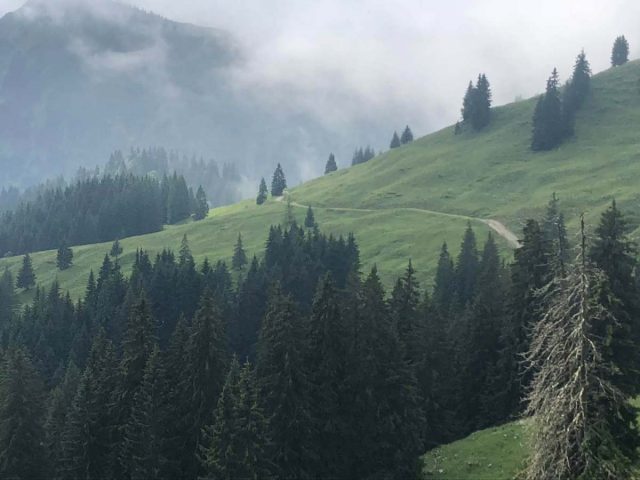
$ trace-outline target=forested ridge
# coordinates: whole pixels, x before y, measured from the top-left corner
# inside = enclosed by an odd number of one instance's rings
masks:
[[[57,248],[63,245],[78,245],[102,242],[124,237],[149,233],[161,230],[163,225],[177,223],[195,213],[199,220],[205,216],[209,205],[201,187],[196,193],[188,187],[184,177],[174,174],[158,180],[149,176],[137,176],[127,173],[113,175],[91,176],[67,187],[46,189],[33,200],[21,203],[14,209],[0,214],[0,257]]]
[[[176,254],[167,249],[153,259],[138,249],[131,278],[124,278],[116,258],[106,254],[101,269],[88,278],[85,297],[75,304],[55,283],[48,291],[38,289],[32,304],[16,311],[14,280],[6,271],[0,283],[0,310],[3,358],[0,386],[0,473],[11,478],[411,478],[417,474],[419,455],[429,448],[522,415],[526,393],[542,389],[539,375],[522,364],[536,326],[545,324],[546,305],[556,297],[540,295],[552,281],[561,282],[572,261],[557,197],[552,198],[544,219],[528,221],[513,261],[508,267],[500,258],[492,235],[480,246],[470,225],[455,256],[444,243],[433,288],[427,294],[420,289],[411,262],[387,297],[375,267],[362,278],[356,238],[321,235],[315,222],[271,227],[262,260],[242,261],[242,241],[239,237],[231,271],[224,262],[194,262],[186,236]],[[625,219],[614,203],[604,214],[588,250],[589,264],[601,269],[610,286],[589,300],[607,309],[613,308],[621,322],[610,325],[605,357],[623,373],[614,378],[622,420],[612,425],[627,446],[616,454],[632,463],[637,439],[629,398],[637,394],[637,354],[624,339],[638,337],[634,246],[625,235]],[[612,449],[619,440],[605,439]]]

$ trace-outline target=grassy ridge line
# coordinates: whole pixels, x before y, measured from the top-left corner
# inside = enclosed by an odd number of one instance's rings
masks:
[[[451,251],[456,252],[467,224],[467,219],[436,215],[402,209],[394,210],[348,211],[318,208],[315,216],[322,232],[336,235],[354,233],[360,248],[363,272],[376,264],[385,285],[389,288],[406,267],[409,258],[418,272],[418,277],[424,287],[428,287],[433,277],[442,241],[448,241]],[[229,264],[238,233],[242,234],[244,245],[248,255],[262,256],[270,225],[279,224],[284,219],[285,205],[270,199],[266,204],[257,207],[253,201],[247,201],[231,206],[217,208],[203,221],[165,227],[163,231],[141,236],[121,239],[124,252],[119,260],[124,272],[128,275],[134,262],[136,248],[144,248],[153,257],[164,248],[178,250],[183,235],[187,234],[192,252],[197,262],[202,262],[206,256],[212,261],[226,260]],[[74,247],[74,264],[71,269],[59,272],[55,264],[56,252],[52,250],[31,254],[39,285],[46,287],[57,278],[63,290],[69,290],[73,298],[79,298],[83,295],[90,269],[97,273],[106,253],[110,250],[111,242]],[[16,275],[21,264],[22,256],[0,259],[0,271],[7,267]],[[480,221],[473,221],[478,240],[482,243],[491,230]],[[293,210],[298,222],[302,224],[304,217],[304,209]],[[22,302],[30,301],[33,291],[19,296]],[[498,237],[499,244],[504,251],[508,251],[508,245]]]

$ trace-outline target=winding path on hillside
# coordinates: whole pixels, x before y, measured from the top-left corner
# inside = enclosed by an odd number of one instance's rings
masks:
[[[379,211],[410,211],[423,213],[427,214],[467,220],[480,221],[489,227],[501,237],[506,240],[510,247],[517,248],[521,245],[516,234],[509,229],[502,223],[496,220],[449,213],[411,207],[383,208],[372,209],[339,207],[316,207],[311,208],[321,209],[329,211],[362,212],[371,213]],[[291,205],[295,207],[307,209],[310,206],[291,201]],[[283,201],[284,196],[276,198],[276,201]]]

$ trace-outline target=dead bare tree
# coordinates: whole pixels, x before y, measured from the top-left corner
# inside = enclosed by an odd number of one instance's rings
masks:
[[[598,479],[609,480],[631,478],[630,460],[619,446],[620,439],[613,434],[612,426],[621,415],[629,399],[610,381],[617,373],[616,366],[606,359],[607,342],[618,323],[614,317],[598,300],[609,294],[606,275],[591,264],[586,257],[586,241],[583,222],[581,249],[575,264],[553,280],[544,291],[546,312],[540,322],[534,327],[530,348],[526,359],[533,373],[533,380],[528,397],[527,414],[532,417],[532,453],[524,473],[526,480]]]

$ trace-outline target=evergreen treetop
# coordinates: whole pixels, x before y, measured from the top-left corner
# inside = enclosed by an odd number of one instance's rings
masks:
[[[260,182],[258,194],[256,200],[257,205],[261,205],[267,200],[268,194],[267,186],[264,178],[261,178],[261,182]]]
[[[317,226],[312,208],[308,206],[305,218],[304,225],[306,228],[310,228],[311,229],[316,227]]]
[[[271,189],[271,195],[275,197],[279,197],[283,195],[284,191],[287,187],[285,175],[281,166],[279,162],[273,175]]]
[[[64,244],[59,247],[57,252],[56,261],[57,268],[62,271],[67,269],[71,267],[73,262],[73,252],[71,248],[65,244]]]
[[[396,131],[395,130],[390,143],[390,148],[392,149],[397,148],[401,146],[401,142],[399,137]]]
[[[237,271],[241,271],[248,262],[245,250],[244,251],[241,234],[239,232],[238,238],[236,244],[234,248],[234,252],[232,260],[232,268]]]
[[[19,270],[16,282],[16,286],[25,290],[28,290],[34,286],[35,286],[36,278],[35,273],[33,269],[31,258],[29,254],[26,254],[23,258],[23,262],[20,270]]]
[[[407,124],[401,136],[400,140],[402,144],[406,144],[412,142],[414,138],[411,130]]]
[[[324,173],[325,175],[335,171],[338,169],[335,159],[335,157],[333,153],[331,153],[328,159],[325,167],[325,171]]]
[[[629,50],[629,44],[625,36],[618,36],[615,40],[612,50],[611,61],[611,65],[614,67],[622,65],[628,62]]]

